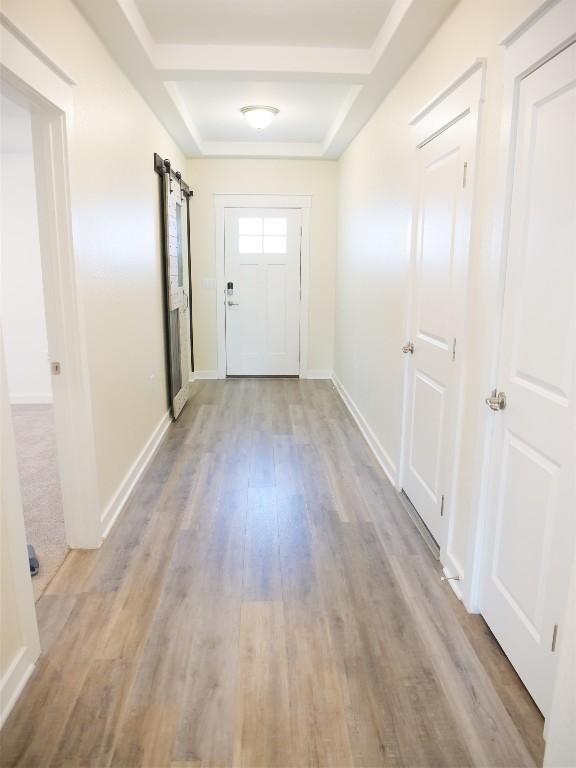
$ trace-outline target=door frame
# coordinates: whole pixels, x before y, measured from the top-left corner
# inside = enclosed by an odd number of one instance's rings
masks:
[[[61,363],[61,375],[51,376],[65,529],[68,544],[73,548],[96,548],[100,546],[103,532],[97,482],[94,430],[86,347],[83,307],[78,264],[73,245],[67,138],[73,126],[73,80],[5,16],[0,15],[0,80],[15,95],[23,97],[32,107],[32,132],[38,205],[38,221],[41,249],[42,279],[45,298],[47,334],[50,359]]]
[[[214,193],[215,213],[217,321],[217,340],[218,344],[217,379],[226,379],[225,295],[225,209],[233,208],[301,209],[300,279],[300,326],[299,331],[300,345],[299,378],[308,378],[309,291],[310,251],[310,212],[312,201],[312,194],[234,194]]]
[[[486,326],[483,349],[484,357],[483,391],[488,395],[497,383],[498,378],[507,265],[508,243],[514,173],[519,88],[521,81],[564,49],[576,41],[573,0],[547,0],[500,42],[505,49],[504,60],[502,114],[498,160],[499,174],[497,178],[494,211],[494,222],[488,257],[488,289],[485,314]],[[491,520],[490,500],[493,468],[491,457],[493,426],[492,414],[482,400],[478,405],[478,422],[480,426],[476,452],[478,468],[473,479],[473,485],[478,503],[471,520],[468,548],[471,578],[466,583],[463,598],[469,611],[480,612],[482,601],[482,587],[489,563],[486,532]]]
[[[103,531],[98,490],[94,432],[82,302],[78,263],[73,246],[68,157],[68,138],[73,126],[73,79],[31,40],[4,14],[0,12],[0,82],[8,91],[31,107],[35,170],[38,202],[38,222],[41,247],[42,279],[45,298],[50,359],[61,363],[61,375],[52,377],[56,436],[66,538],[72,548],[98,548],[102,542]],[[2,433],[2,478],[6,481],[2,491],[2,512],[6,525],[6,536],[10,559],[9,565],[15,587],[23,644],[0,682],[0,722],[5,719],[33,670],[40,651],[36,612],[26,553],[26,539],[11,419]],[[0,407],[3,419],[9,420],[10,409],[2,352],[0,392]],[[4,344],[0,336],[0,352]]]
[[[478,176],[477,167],[481,112],[484,101],[486,66],[486,60],[479,58],[418,112],[409,123],[413,130],[414,147],[413,178],[413,211],[410,235],[410,262],[408,296],[405,318],[405,339],[411,338],[415,297],[419,195],[418,174],[418,153],[420,149],[440,135],[465,116],[471,115],[473,119],[471,141],[473,148],[473,166],[468,169],[467,184],[469,191],[470,228],[468,235],[468,260],[463,278],[466,285],[466,292],[462,299],[461,325],[458,329],[458,347],[456,361],[456,371],[457,381],[454,387],[456,401],[453,405],[454,413],[452,423],[453,432],[449,449],[451,456],[458,457],[462,432],[463,410],[464,403],[463,390],[467,365],[467,338],[466,305],[469,292],[470,265],[475,217],[476,180]],[[446,479],[446,501],[439,542],[439,555],[446,575],[453,578],[448,582],[460,598],[461,592],[457,581],[463,577],[463,568],[454,556],[451,548],[459,472],[459,461],[449,461]],[[409,369],[409,360],[407,355],[403,365],[403,373],[400,457],[396,490],[402,490],[408,459],[408,431],[410,424],[409,413],[412,391]]]

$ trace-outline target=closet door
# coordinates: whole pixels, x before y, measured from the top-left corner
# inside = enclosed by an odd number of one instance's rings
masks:
[[[497,393],[486,402],[495,411],[491,459],[491,515],[481,607],[484,617],[541,710],[547,714],[551,698],[557,642],[562,636],[561,621],[574,549],[576,506],[576,411],[575,407],[576,319],[576,44],[571,45],[520,81],[503,316]]]
[[[447,481],[446,468],[453,451],[458,401],[456,349],[458,332],[462,325],[466,298],[466,283],[471,215],[470,191],[466,181],[474,154],[471,140],[473,115],[468,113],[418,150],[419,173],[416,238],[414,254],[410,340],[403,350],[409,356],[408,375],[408,403],[405,436],[406,446],[402,488],[436,541],[440,545]]]

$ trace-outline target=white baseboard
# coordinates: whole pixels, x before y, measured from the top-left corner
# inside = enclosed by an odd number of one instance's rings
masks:
[[[101,538],[105,539],[122,510],[125,506],[136,484],[153,458],[167,430],[172,422],[171,412],[167,412],[162,418],[134,463],[129,470],[113,498],[106,508],[101,517],[103,534]]]
[[[203,380],[218,379],[218,371],[214,370],[202,370],[200,371],[196,371],[190,375],[190,382],[197,380]],[[304,379],[321,379],[332,380],[332,372],[327,370],[310,370],[300,377]]]
[[[332,379],[338,393],[354,419],[372,451],[391,483],[396,487],[397,479],[396,480],[397,471],[396,467],[370,427],[351,397],[343,385],[334,373]]]
[[[202,371],[196,371],[192,373],[190,377],[190,381],[205,379],[218,379],[218,372],[215,370],[204,370]]]
[[[10,395],[10,405],[36,405],[53,404],[53,398],[51,393],[48,394],[39,394],[17,395]]]
[[[308,370],[305,375],[301,376],[301,378],[306,379],[332,380],[333,376],[332,371],[324,370]]]
[[[30,677],[34,671],[35,665],[29,658],[28,648],[23,646],[18,652],[3,676],[0,682],[0,728],[3,726],[17,700]]]

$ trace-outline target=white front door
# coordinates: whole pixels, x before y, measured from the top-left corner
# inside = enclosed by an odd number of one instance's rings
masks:
[[[575,364],[576,358],[576,49],[575,43],[520,81],[518,109],[499,369],[497,383],[506,396],[505,408],[494,413],[491,459],[491,490],[486,563],[481,599],[482,614],[543,713],[549,712],[556,654],[553,647],[562,640],[561,618],[566,597],[574,543],[576,516],[575,476],[576,472]]]
[[[468,182],[471,176],[473,116],[469,113],[418,150],[419,172],[417,222],[415,237],[410,343],[403,349],[409,356],[407,421],[405,432],[405,452],[402,487],[436,541],[440,541],[447,477],[446,472],[453,450],[459,364],[457,345],[463,328],[470,229],[471,186]]]
[[[226,354],[228,376],[294,376],[299,374],[300,300],[300,265],[301,211],[297,209],[241,208],[227,208],[225,214]]]

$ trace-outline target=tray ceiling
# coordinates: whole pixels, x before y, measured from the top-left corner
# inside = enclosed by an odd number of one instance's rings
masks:
[[[228,157],[297,157],[336,158],[341,154],[433,34],[458,0],[97,0],[73,0],[185,153],[191,156]],[[256,103],[269,104],[281,111],[270,127],[261,132],[249,127],[240,115],[239,107]]]

